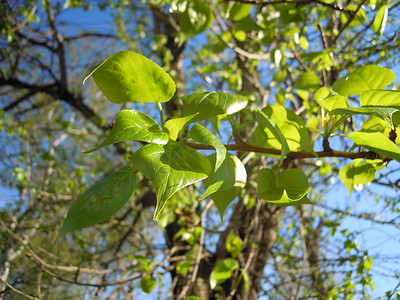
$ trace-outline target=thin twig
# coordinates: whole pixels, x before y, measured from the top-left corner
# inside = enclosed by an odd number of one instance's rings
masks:
[[[33,297],[29,295],[28,295],[17,289],[11,285],[5,280],[1,277],[0,276],[0,281],[2,281],[9,289],[22,296],[28,299],[37,300],[41,300],[37,298],[35,297]]]

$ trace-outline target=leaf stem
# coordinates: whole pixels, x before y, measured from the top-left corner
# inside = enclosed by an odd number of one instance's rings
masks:
[[[157,102],[157,106],[160,114],[160,121],[162,129],[164,129],[164,117],[163,110],[162,106],[160,102]]]

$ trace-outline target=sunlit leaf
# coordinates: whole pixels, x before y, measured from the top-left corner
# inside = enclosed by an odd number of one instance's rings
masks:
[[[191,37],[196,35],[208,29],[212,24],[214,18],[212,10],[207,2],[200,0],[191,0],[187,2],[186,9],[181,15],[180,13],[179,21],[180,29],[186,36]]]
[[[400,108],[400,91],[386,90],[372,90],[370,91],[365,91],[365,92],[361,94],[360,100],[360,104],[363,106],[376,106],[391,107],[395,107]]]
[[[342,12],[340,16],[340,19],[343,24],[346,24],[350,18],[354,18],[351,21],[349,26],[357,26],[363,24],[367,18],[365,13],[362,8],[361,6],[359,9],[358,5],[354,4],[350,4],[345,7],[345,10],[348,11],[357,12],[354,17],[349,15],[346,11]]]
[[[339,174],[340,179],[344,185],[348,188],[349,194],[354,190],[355,186],[368,183],[374,180],[376,171],[373,165],[365,162],[355,162],[352,164],[348,164],[344,166],[340,169]]]
[[[70,208],[60,231],[60,235],[76,230],[95,225],[106,220],[119,211],[124,204],[128,201],[132,194],[136,183],[136,177],[133,170],[130,166],[127,166],[106,177],[90,188],[73,203]]]
[[[107,98],[112,102],[117,104],[129,101],[146,102],[166,102],[170,100],[175,92],[175,84],[169,74],[156,64],[147,58],[137,53],[130,51],[120,51],[111,56],[98,66],[94,68],[84,81],[92,75],[97,85]]]
[[[251,139],[251,143],[268,148],[282,149],[280,150],[285,154],[289,151],[307,151],[314,152],[307,129],[306,128],[304,122],[301,117],[295,114],[295,113],[279,104],[272,104],[262,109],[262,114],[258,113],[259,117],[259,125],[256,129]],[[277,131],[273,132],[267,122],[260,125],[260,120],[262,123],[265,118],[275,123],[281,134]],[[267,117],[260,118],[264,113]],[[284,143],[287,143],[288,147],[287,149]]]
[[[343,96],[337,95],[335,96],[329,97],[322,100],[317,100],[318,104],[325,109],[329,111],[340,108],[346,108],[348,107],[347,98]]]
[[[387,137],[381,132],[370,132],[356,131],[358,132],[353,132],[348,135],[349,138],[354,141],[354,143],[360,146],[363,146],[373,152],[389,157],[398,161],[400,161],[400,151],[396,144],[394,143]]]
[[[245,4],[238,2],[230,2],[228,6],[226,16],[229,19],[236,21],[240,20],[248,16],[249,15],[252,8],[252,4]]]
[[[141,141],[151,143],[166,144],[168,140],[168,136],[165,132],[161,131],[159,127],[155,121],[147,115],[136,110],[130,109],[126,109],[118,113],[113,130],[109,136],[99,145],[82,153],[89,153],[100,149],[111,144],[113,144],[124,141]]]
[[[169,137],[173,140],[177,140],[178,136],[180,132],[197,114],[193,114],[193,115],[186,116],[184,117],[171,119],[167,120],[167,121],[164,126],[169,132]]]
[[[388,13],[388,7],[386,5],[382,5],[384,6],[381,6],[377,13],[371,26],[372,30],[376,33],[378,37],[382,36],[383,33],[386,26],[387,19]]]
[[[229,258],[226,259],[218,260],[215,265],[211,273],[210,278],[210,284],[212,289],[215,289],[216,286],[224,282],[230,278],[231,278],[232,274],[233,271],[239,268],[239,264],[236,260]]]
[[[301,75],[300,76],[296,81],[294,85],[294,88],[301,89],[305,90],[312,91],[316,90],[320,85],[319,83],[320,81],[319,77],[316,74],[312,73],[305,73]]]
[[[155,188],[157,196],[157,203],[154,215],[154,220],[160,214],[166,203],[174,193],[183,188],[206,178],[211,173],[211,166],[207,158],[195,150],[181,143],[170,140],[166,145],[150,144],[143,147],[133,154],[130,158],[132,162],[153,184]]]
[[[242,249],[242,245],[243,243],[242,239],[238,236],[232,233],[230,233],[226,241],[226,249],[230,254],[231,252],[232,257],[235,258],[239,255]]]
[[[338,79],[332,86],[333,90],[340,94],[344,96],[355,95],[359,95],[368,90],[377,89],[381,89],[387,86],[393,82],[396,77],[394,73],[390,70],[379,66],[373,65],[366,65],[349,74],[348,76]]]
[[[198,113],[199,114],[190,121],[193,122],[198,122],[205,119],[222,114],[232,114],[237,112],[241,110],[246,107],[248,101],[246,97],[227,93],[219,92],[204,92],[200,93],[196,93],[185,96],[182,97],[183,107],[183,115],[186,116]]]

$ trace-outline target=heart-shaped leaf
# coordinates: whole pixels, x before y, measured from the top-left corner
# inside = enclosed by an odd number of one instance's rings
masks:
[[[98,66],[94,68],[84,81],[92,75],[97,85],[107,98],[112,102],[117,104],[129,101],[146,102],[166,102],[170,100],[174,94],[176,89],[175,84],[170,75],[155,63],[140,54],[130,51],[120,51],[111,56]]]
[[[79,229],[95,225],[106,220],[119,211],[122,206],[128,201],[132,194],[136,183],[136,177],[131,167],[127,166],[106,177],[93,186],[78,198],[71,206],[60,231],[60,235]]]
[[[82,153],[89,153],[100,149],[108,145],[124,141],[141,141],[151,143],[166,144],[168,140],[168,136],[165,132],[161,131],[158,125],[153,119],[137,110],[130,109],[126,109],[118,113],[113,130],[109,136],[99,145]]]
[[[243,96],[220,92],[204,92],[200,93],[196,93],[182,97],[183,107],[183,115],[186,116],[198,113],[196,117],[191,120],[192,123],[201,121],[218,115],[225,114],[232,114],[237,112],[245,108],[248,102],[247,98]]]
[[[333,84],[332,89],[338,93],[344,96],[355,95],[359,95],[368,90],[377,89],[381,89],[387,86],[393,82],[396,78],[395,74],[390,70],[379,66],[373,65],[367,65],[358,69],[351,73],[347,76],[339,79]]]
[[[155,188],[157,196],[157,203],[154,215],[154,220],[160,214],[166,203],[174,193],[181,189],[204,179],[211,173],[211,166],[207,158],[195,150],[181,143],[171,140],[166,145],[150,144],[143,147],[133,154],[130,158],[132,162],[153,184]]]

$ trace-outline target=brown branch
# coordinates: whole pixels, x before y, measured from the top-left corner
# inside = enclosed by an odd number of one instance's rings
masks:
[[[361,158],[366,158],[371,159],[376,158],[376,154],[373,152],[352,152],[338,151],[333,150],[329,151],[321,151],[313,153],[308,151],[294,152],[289,152],[286,156],[289,160],[309,158],[332,157],[339,157],[352,159]],[[281,156],[281,150],[277,149],[271,149],[245,143],[241,143],[239,144],[227,144],[223,146],[229,151],[238,151],[253,152]],[[211,145],[185,142],[184,144],[194,149],[201,150],[216,150]]]

